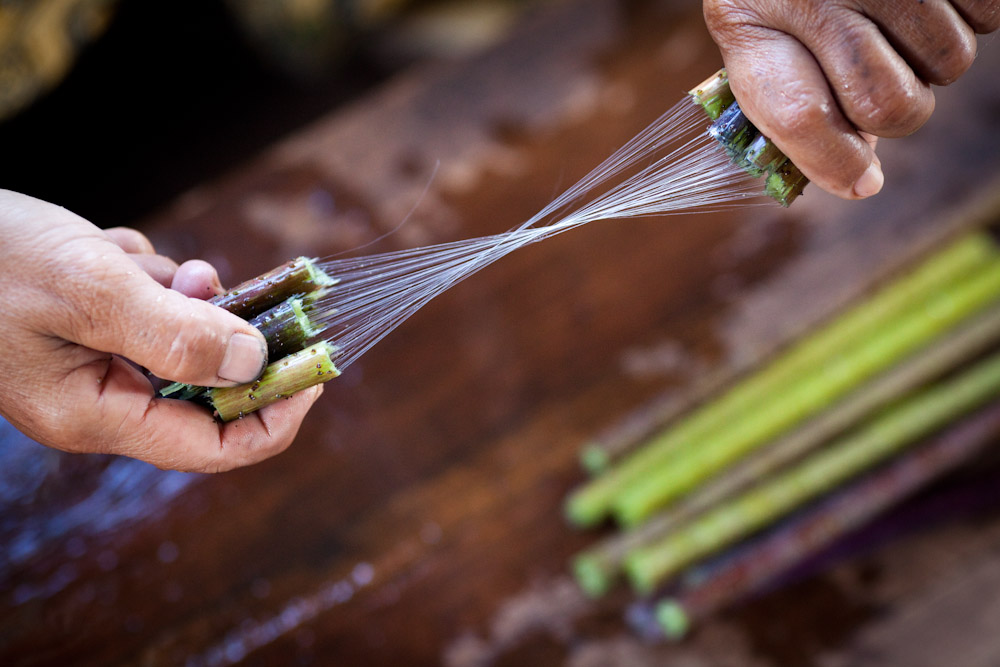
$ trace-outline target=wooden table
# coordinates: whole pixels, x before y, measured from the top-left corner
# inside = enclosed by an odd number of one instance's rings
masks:
[[[976,203],[1000,188],[1000,52],[993,43],[959,84],[939,93],[938,114],[918,135],[881,146],[888,182],[884,193],[868,203],[841,203],[813,188],[787,212],[771,206],[704,215],[600,223],[519,251],[434,300],[331,384],[287,453],[252,468],[211,477],[162,472],[134,461],[63,455],[39,448],[6,426],[0,433],[0,664],[93,664],[600,665],[945,664],[996,664],[1000,659],[1000,515],[990,509],[997,468],[988,464],[906,506],[893,524],[910,527],[784,589],[719,616],[680,646],[651,646],[631,636],[621,619],[630,594],[622,589],[599,603],[584,599],[567,576],[566,560],[600,532],[576,533],[562,521],[561,499],[581,478],[576,451],[589,436],[665,391],[688,393],[707,375],[733,374],[974,218]],[[525,21],[504,44],[469,60],[425,66],[289,138],[230,176],[190,192],[155,218],[137,223],[167,255],[212,260],[229,283],[254,275],[296,254],[327,255],[370,242],[409,220],[366,253],[504,231],[523,221],[680,98],[684,91],[721,64],[701,22],[698,3],[632,3],[587,0],[546,9]],[[965,518],[943,522],[928,507],[964,498]]]

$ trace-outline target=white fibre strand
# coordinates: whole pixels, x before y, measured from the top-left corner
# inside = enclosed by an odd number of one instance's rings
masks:
[[[709,122],[701,108],[687,100],[678,104],[521,226],[501,234],[356,258],[327,260],[319,264],[338,283],[318,302],[311,316],[322,337],[337,347],[337,366],[343,370],[431,299],[468,276],[517,249],[593,221],[714,210],[734,206],[760,194],[760,186],[735,165],[706,131]]]

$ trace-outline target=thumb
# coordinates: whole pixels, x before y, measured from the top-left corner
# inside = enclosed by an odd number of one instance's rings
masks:
[[[72,318],[72,330],[63,337],[90,348],[122,356],[142,366],[163,379],[205,386],[229,386],[251,382],[259,376],[267,362],[266,342],[261,333],[244,320],[216,306],[163,287],[142,271],[123,253],[117,254],[102,254],[103,266],[99,279],[93,280],[86,290],[74,290],[74,306],[80,316]]]

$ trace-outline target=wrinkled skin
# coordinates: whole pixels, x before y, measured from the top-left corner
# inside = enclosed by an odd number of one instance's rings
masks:
[[[168,469],[215,472],[258,462],[283,450],[291,443],[307,410],[323,390],[320,385],[230,424],[219,424],[207,409],[189,402],[157,398],[140,365],[161,378],[206,386],[231,386],[255,379],[267,359],[262,335],[243,320],[203,300],[222,291],[214,267],[197,260],[179,265],[155,252],[149,240],[135,230],[120,228],[104,231],[64,209],[17,193],[0,190],[0,290],[4,305],[0,318],[0,336],[5,348],[0,358],[0,415],[37,442],[65,451],[122,454]]]
[[[722,52],[734,93],[747,117],[782,149],[810,180],[833,194],[850,199],[869,197],[882,189],[883,177],[875,149],[878,137],[902,137],[915,131],[927,121],[934,109],[932,85],[945,86],[957,80],[972,64],[977,50],[976,33],[985,34],[1000,29],[1000,0],[704,0],[704,9],[707,26]]]

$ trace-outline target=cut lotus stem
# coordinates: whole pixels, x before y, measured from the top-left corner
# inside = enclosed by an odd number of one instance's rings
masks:
[[[239,285],[224,294],[212,298],[210,302],[248,320],[259,314],[296,295],[306,294],[336,284],[336,280],[315,264],[315,260],[304,257],[299,257],[287,263]]]
[[[573,492],[567,500],[566,515],[576,525],[593,525],[605,517],[615,499],[627,488],[646,475],[650,468],[669,460],[679,451],[699,445],[726,425],[739,422],[766,404],[798,378],[811,375],[824,363],[863,340],[924,300],[927,296],[998,260],[998,250],[987,234],[973,234],[951,244],[876,293],[781,353],[769,364],[735,385],[718,399],[702,406],[622,460],[619,465]]]
[[[901,360],[916,352],[955,326],[979,313],[1000,298],[1000,264],[994,263],[955,285],[926,296],[924,302],[899,315],[875,334],[812,369],[810,373],[782,387],[770,401],[715,435],[649,469],[644,476],[616,497],[613,502],[615,517],[625,525],[635,525],[660,508],[690,491],[719,471],[814,415]]]
[[[994,403],[951,426],[929,442],[831,496],[739,550],[684,576],[680,585],[680,591],[656,604],[656,616],[663,634],[670,639],[682,638],[694,623],[714,612],[766,589],[793,569],[935,480],[971,460],[993,441],[1000,429],[1000,403]]]
[[[582,589],[591,596],[598,596],[610,589],[620,572],[625,557],[630,551],[662,539],[677,527],[815,449],[859,420],[886,406],[906,393],[943,375],[949,370],[983,352],[1000,337],[1000,308],[995,307],[984,315],[904,362],[757,454],[729,468],[635,529],[606,539],[573,558],[573,570]]]
[[[745,154],[753,141],[761,135],[757,129],[743,113],[738,103],[734,101],[709,128],[708,133],[721,144],[734,162],[740,166],[746,168]]]
[[[765,184],[765,194],[778,201],[782,206],[787,207],[802,193],[804,188],[809,182],[805,175],[787,158],[773,171],[768,174]]]
[[[278,359],[304,348],[308,342],[322,332],[314,326],[307,314],[314,309],[316,300],[325,294],[327,290],[323,289],[298,297],[290,298],[251,319],[250,323],[262,332],[267,342],[269,359]]]
[[[326,342],[320,342],[285,358],[269,364],[262,375],[256,382],[236,387],[210,389],[207,394],[220,419],[230,421],[244,416],[314,385],[326,382],[340,375],[333,361],[335,347]]]
[[[758,135],[750,144],[743,156],[743,167],[752,175],[756,177],[769,173],[774,173],[787,158],[770,139],[763,135]]]
[[[1000,394],[1000,354],[995,354],[955,377],[916,394],[852,433],[836,441],[803,462],[701,516],[657,543],[632,551],[626,559],[625,569],[636,591],[648,593],[687,566],[763,528],[807,502],[824,494],[851,478],[889,458],[916,440],[927,435],[980,406]]]
[[[702,107],[711,120],[717,120],[726,109],[733,103],[735,99],[729,85],[728,75],[726,69],[721,69],[689,92],[695,103]]]

